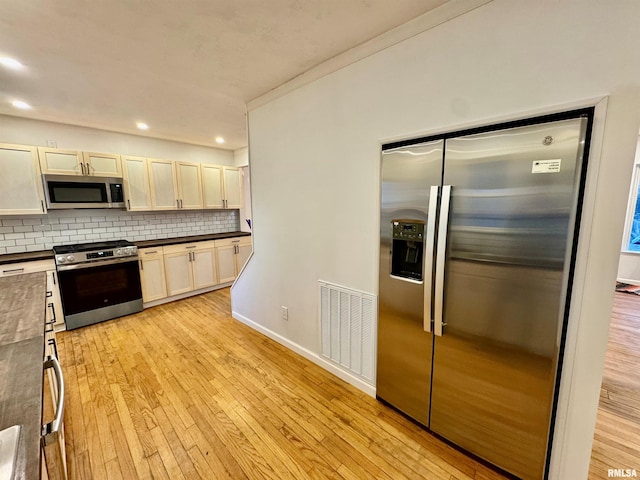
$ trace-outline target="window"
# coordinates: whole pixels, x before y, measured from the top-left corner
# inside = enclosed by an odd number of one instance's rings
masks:
[[[633,217],[631,218],[630,233],[627,247],[629,251],[635,251],[640,252],[640,186],[636,180],[635,185],[635,202],[632,203],[632,207],[634,208]],[[635,169],[635,176],[637,181],[638,171],[640,167],[636,166]]]

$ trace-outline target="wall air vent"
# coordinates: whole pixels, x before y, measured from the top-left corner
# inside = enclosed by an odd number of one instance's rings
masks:
[[[341,369],[371,385],[375,384],[375,332],[377,308],[377,298],[373,295],[343,287],[323,281],[319,281],[320,301],[320,318],[322,347],[321,354]]]

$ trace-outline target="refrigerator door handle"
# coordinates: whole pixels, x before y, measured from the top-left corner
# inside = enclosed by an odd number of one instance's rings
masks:
[[[433,283],[433,267],[436,226],[437,207],[439,190],[440,186],[431,186],[430,193],[425,243],[425,251],[423,257],[424,308],[423,317],[423,328],[425,332],[432,332],[431,326],[433,319],[432,315]]]
[[[438,229],[438,235],[436,259],[435,287],[434,302],[434,334],[442,337],[444,324],[443,319],[444,288],[444,281],[445,265],[449,215],[451,191],[451,185],[443,185],[440,206],[440,215]]]

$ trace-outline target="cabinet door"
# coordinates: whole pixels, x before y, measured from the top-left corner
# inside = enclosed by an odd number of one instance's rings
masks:
[[[151,248],[138,250],[143,298],[143,302],[149,302],[167,297],[167,291],[165,277],[165,273],[162,248]]]
[[[165,253],[164,257],[167,291],[168,296],[176,295],[194,290],[193,281],[191,268],[190,251],[181,251],[183,252]]]
[[[0,144],[0,215],[14,215],[41,214],[45,213],[43,184],[38,161],[37,151],[35,147]]]
[[[150,180],[152,206],[153,210],[173,210],[177,209],[177,184],[174,166],[174,162],[170,161],[153,159],[148,159],[149,176]]]
[[[50,310],[50,315],[56,319],[55,323],[53,324],[56,329],[59,330],[65,327],[64,318],[61,301],[61,299],[56,270],[47,270],[47,291],[51,292],[51,296],[47,299],[47,309]],[[48,305],[52,303],[52,306]]]
[[[241,271],[250,256],[252,251],[252,247],[251,243],[241,243],[237,245],[236,261],[237,274]]]
[[[236,167],[227,167],[223,167],[224,187],[224,197],[226,201],[225,208],[234,209],[239,209],[242,205],[242,174],[240,169]]]
[[[47,174],[74,175],[84,175],[85,173],[83,169],[82,154],[78,151],[57,149],[51,148],[38,147],[38,151],[42,173]]]
[[[198,289],[212,286],[217,284],[217,276],[216,267],[215,250],[213,246],[205,247],[206,248],[200,247],[192,251],[192,257],[193,279],[194,289]]]
[[[201,164],[202,174],[203,196],[204,208],[211,209],[220,209],[224,208],[223,197],[223,184],[222,167],[220,166]]]
[[[122,160],[125,193],[127,205],[127,209],[131,211],[152,211],[150,186],[146,159],[139,157],[131,157],[125,156]]]
[[[123,176],[122,171],[120,155],[114,154],[106,154],[83,152],[83,158],[85,165],[85,171],[92,176],[121,178]]]
[[[177,162],[176,166],[178,187],[179,209],[203,209],[202,186],[200,164],[181,162]]]
[[[236,270],[235,247],[234,245],[226,245],[228,246],[217,247],[215,248],[216,252],[216,259],[218,271],[218,275],[219,283],[226,283],[234,280],[236,276]]]

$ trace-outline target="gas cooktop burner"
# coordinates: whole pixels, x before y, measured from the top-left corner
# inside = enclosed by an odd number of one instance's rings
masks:
[[[125,240],[115,240],[117,241],[112,241],[88,243],[71,245],[66,245],[54,246],[53,250],[55,254],[63,254],[101,250],[105,250],[114,249],[133,246],[134,244]]]

